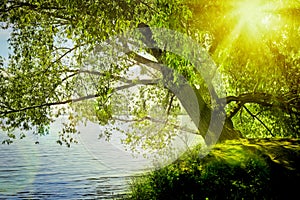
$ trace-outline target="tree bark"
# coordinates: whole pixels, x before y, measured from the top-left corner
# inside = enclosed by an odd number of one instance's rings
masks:
[[[221,107],[227,103],[225,102],[218,102],[223,105],[216,105],[217,108],[213,110],[209,104],[205,101],[201,95],[200,90],[193,86],[189,84],[187,80],[185,80],[183,76],[178,77],[176,83],[173,82],[173,78],[169,78],[171,77],[174,71],[166,67],[162,69],[164,77],[169,77],[163,79],[165,87],[167,88],[177,97],[191,119],[198,129],[201,136],[203,136],[207,145],[213,144],[219,142],[230,139],[237,139],[242,138],[242,134],[238,131],[234,129],[231,119],[226,118],[225,110]]]
[[[193,86],[189,84],[187,80],[182,76],[178,78],[176,83],[173,82],[173,77],[174,71],[167,67],[161,66],[160,70],[163,74],[163,78],[164,86],[170,90],[179,100],[189,116],[198,129],[200,133],[205,139],[206,144],[208,145],[218,142],[230,139],[238,139],[242,137],[241,132],[234,130],[233,125],[231,119],[225,117],[225,112],[221,105],[217,106],[217,109],[213,110],[204,100],[201,95],[200,90]],[[156,42],[152,37],[152,32],[149,26],[145,24],[141,24],[138,26],[140,29],[140,31],[144,37],[142,40],[149,48],[150,53],[160,62],[163,63],[162,58],[164,51],[158,48]],[[226,102],[221,102],[224,106]]]

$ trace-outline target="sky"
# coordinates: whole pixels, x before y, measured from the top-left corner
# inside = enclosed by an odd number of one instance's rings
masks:
[[[0,56],[7,58],[8,58],[8,43],[7,41],[9,37],[10,32],[11,31],[7,30],[0,29]]]

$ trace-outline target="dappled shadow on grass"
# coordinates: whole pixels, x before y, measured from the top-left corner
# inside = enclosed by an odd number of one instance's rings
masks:
[[[174,163],[170,165],[152,172],[142,177],[138,178],[132,180],[130,199],[229,199],[291,199],[298,194],[298,183],[300,179],[299,167],[300,165],[300,140],[290,139],[250,139],[246,140],[230,141],[215,146],[215,147],[205,158],[201,159],[197,150],[187,153]]]

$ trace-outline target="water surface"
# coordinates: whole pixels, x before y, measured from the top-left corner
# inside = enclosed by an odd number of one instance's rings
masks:
[[[51,128],[51,133],[40,138],[33,136],[17,141],[10,145],[0,145],[0,199],[112,199],[126,193],[130,177],[145,168],[148,164],[146,160],[133,158],[130,153],[125,152],[110,143],[103,140],[99,140],[93,135],[84,135],[79,138],[79,144],[73,145],[69,148],[65,146],[61,146],[56,143],[59,124]],[[34,144],[37,139],[40,144]],[[3,132],[0,138],[3,139]]]

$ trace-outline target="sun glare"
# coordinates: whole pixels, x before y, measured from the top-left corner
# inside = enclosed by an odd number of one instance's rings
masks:
[[[283,26],[282,18],[275,12],[284,5],[276,3],[272,1],[258,0],[241,0],[243,1],[238,1],[232,6],[233,8],[229,14],[229,18],[234,19],[236,24],[232,24],[234,28],[233,29],[231,35],[234,38],[241,34],[246,34],[246,36],[254,40],[259,40],[263,37],[267,36],[271,36],[278,31],[282,24]]]
[[[270,37],[270,38],[277,34],[280,29],[284,28],[284,27],[288,21],[281,16],[277,10],[284,9],[287,5],[282,2],[278,2],[263,0],[236,0],[231,3],[230,8],[223,18],[229,22],[227,27],[230,31],[223,41],[219,45],[214,55],[219,56],[219,53],[224,49],[230,50],[233,44],[241,38],[246,41],[254,47],[256,43],[259,44],[263,40]]]
[[[271,6],[260,0],[246,0],[236,4],[236,9],[234,13],[235,16],[239,18],[240,24],[248,28],[253,31],[256,31],[256,29],[262,26],[266,26],[270,25],[272,16],[270,10],[271,12]]]

